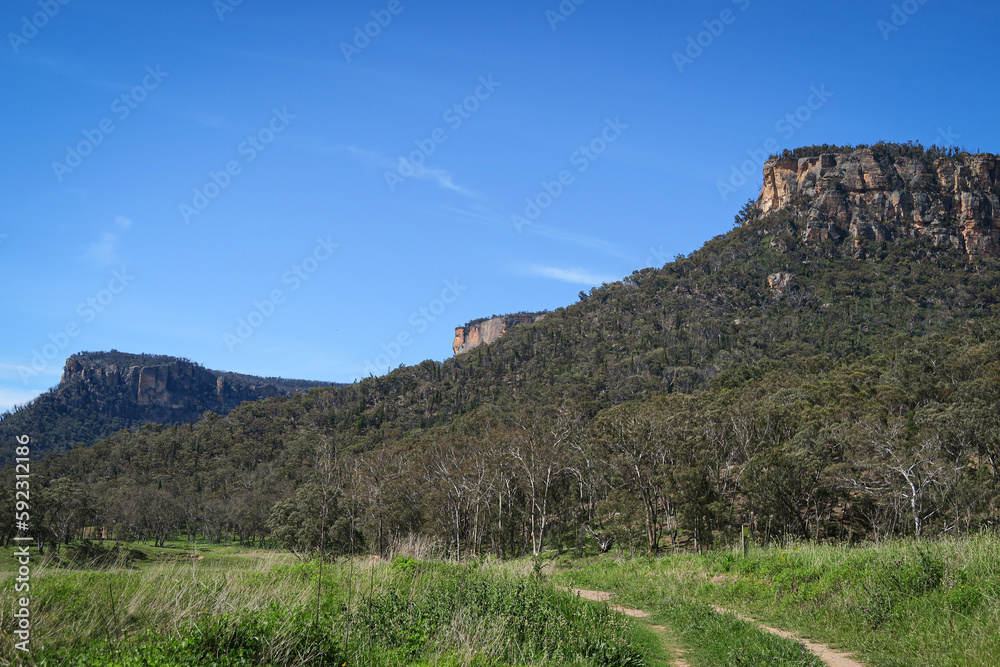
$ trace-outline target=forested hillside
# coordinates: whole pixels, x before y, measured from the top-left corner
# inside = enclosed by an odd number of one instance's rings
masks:
[[[581,294],[581,301],[445,363],[429,361],[353,385],[242,404],[224,417],[210,414],[196,424],[144,427],[33,465],[40,527],[55,542],[89,525],[105,526],[115,534],[161,541],[179,532],[281,544],[303,554],[324,540],[327,548],[380,550],[408,533],[423,533],[453,555],[492,552],[507,555],[617,543],[654,551],[672,544],[703,545],[727,538],[742,523],[751,523],[761,536],[856,540],[867,536],[972,531],[998,519],[1000,336],[996,261],[986,249],[998,213],[995,158],[882,145],[864,150],[803,149],[793,157],[803,189],[788,188],[744,207],[734,230],[675,262]],[[911,201],[908,219],[888,212],[891,202]]]

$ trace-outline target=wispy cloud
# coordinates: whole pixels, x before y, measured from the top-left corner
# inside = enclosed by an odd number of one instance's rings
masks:
[[[429,167],[425,165],[415,165],[406,163],[404,173],[410,174],[412,172],[411,178],[436,182],[440,188],[451,190],[473,198],[478,197],[476,193],[455,184],[453,175],[445,169]],[[371,170],[397,171],[404,162],[404,158],[400,157],[394,160],[386,157],[376,151],[367,150],[352,146],[346,147],[348,153]]]
[[[444,207],[444,210],[452,214],[455,219],[466,224],[470,222],[489,227],[500,228],[511,228],[509,217],[506,217],[487,207],[479,203],[473,203],[467,208],[462,208],[450,206]]]
[[[546,225],[534,225],[523,229],[526,232],[599,251],[610,256],[630,262],[638,262],[637,258],[613,243],[599,238],[577,233]],[[468,208],[444,207],[447,211],[467,222],[472,221],[485,226],[501,228],[514,232],[514,228],[509,217],[480,204],[475,204]]]
[[[99,240],[88,245],[88,246],[83,256],[90,261],[103,266],[114,264],[118,261],[117,247],[118,235],[110,232],[103,232]]]
[[[577,285],[596,286],[605,283],[615,282],[619,278],[609,275],[603,275],[579,268],[567,269],[537,265],[530,265],[522,269],[525,274],[548,278]]]
[[[106,231],[101,233],[99,240],[89,244],[86,249],[83,256],[87,260],[102,266],[107,266],[119,262],[118,247],[120,237],[118,233]],[[124,231],[130,229],[133,224],[132,219],[123,215],[119,215],[114,218],[114,225],[120,230]]]
[[[476,198],[479,194],[455,184],[451,173],[446,170],[439,168],[431,168],[424,166],[416,166],[413,177],[424,180],[429,180],[437,183],[439,187],[459,193],[471,198]]]
[[[549,226],[543,225],[541,226],[533,226],[525,228],[526,231],[546,237],[567,242],[597,250],[616,258],[631,261],[636,261],[636,259],[609,241]]]
[[[454,174],[446,169],[406,163],[403,172],[398,171],[405,159],[401,157],[394,159],[387,157],[379,152],[352,146],[312,146],[305,149],[324,154],[338,154],[345,155],[361,163],[364,167],[373,171],[378,171],[407,174],[406,178],[427,181],[437,184],[440,188],[452,191],[473,199],[479,198],[479,194],[456,183]]]

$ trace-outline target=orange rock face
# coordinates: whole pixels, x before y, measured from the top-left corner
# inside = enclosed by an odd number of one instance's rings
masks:
[[[853,241],[858,248],[864,240],[880,242],[928,234],[938,246],[961,250],[971,256],[1000,256],[1000,159],[990,154],[944,157],[933,160],[914,157],[888,157],[866,148],[847,154],[828,154],[806,158],[778,158],[767,162],[764,167],[762,191],[757,203],[764,215],[790,207],[806,222],[805,241]]]
[[[491,343],[503,336],[510,328],[520,324],[530,324],[544,319],[547,313],[523,313],[512,315],[507,315],[473,322],[463,327],[456,328],[453,349],[456,355],[461,354],[482,345]]]

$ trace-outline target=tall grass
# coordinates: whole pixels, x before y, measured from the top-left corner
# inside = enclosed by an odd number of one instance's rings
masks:
[[[450,564],[425,562],[400,556],[390,563],[368,558],[324,566],[321,589],[318,562],[289,565],[284,559],[262,559],[239,566],[203,567],[198,564],[155,564],[141,569],[82,572],[42,568],[33,578],[33,654],[38,665],[167,667],[269,665],[497,665],[639,667],[645,664],[631,624],[608,608],[586,604],[524,572],[524,564]],[[0,663],[17,664],[9,641],[5,637]],[[5,614],[0,632],[10,632],[9,614]]]
[[[605,559],[560,576],[579,585],[609,585],[632,603],[657,608],[677,600],[725,605],[799,634],[855,652],[870,665],[889,667],[916,666],[997,667],[1000,646],[1000,539],[992,534],[934,541],[904,541],[857,547],[792,543],[784,547],[751,549],[747,558],[737,549],[703,555],[678,555],[657,559]]]

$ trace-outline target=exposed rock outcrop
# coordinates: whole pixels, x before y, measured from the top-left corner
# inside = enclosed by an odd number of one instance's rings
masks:
[[[257,377],[207,369],[185,359],[160,355],[137,355],[114,351],[76,354],[67,360],[59,386],[38,397],[26,406],[0,420],[0,435],[12,433],[32,433],[33,453],[64,452],[78,443],[92,444],[122,429],[136,429],[148,423],[172,424],[196,422],[207,410],[223,415],[244,402],[301,392],[330,383]],[[10,461],[13,449],[0,447],[0,465]],[[14,442],[11,435],[4,442]]]
[[[150,357],[159,363],[147,365],[134,363],[135,357],[112,358],[77,355],[67,360],[60,384],[56,391],[68,396],[86,397],[89,402],[105,394],[112,395],[116,416],[145,421],[182,422],[195,420],[207,410],[223,414],[245,401],[259,400],[285,394],[274,384],[263,381],[247,383],[231,382],[223,374],[211,371],[186,360],[158,357]],[[304,382],[305,388],[322,384]]]
[[[866,241],[885,242],[925,235],[931,237],[937,246],[957,249],[971,256],[1000,257],[1000,160],[991,154],[943,156],[902,156],[880,151],[876,147],[800,158],[783,157],[770,160],[764,166],[764,184],[757,204],[763,215],[791,207],[806,224],[805,242],[853,242],[858,256],[862,255],[861,245]]]
[[[498,316],[487,319],[476,320],[462,327],[456,328],[453,349],[456,355],[461,354],[482,345],[491,343],[503,336],[509,329],[520,324],[531,324],[543,319],[548,313],[519,313],[510,315]]]
[[[768,278],[769,287],[778,295],[784,294],[794,282],[795,277],[793,274],[780,272],[770,275]]]

